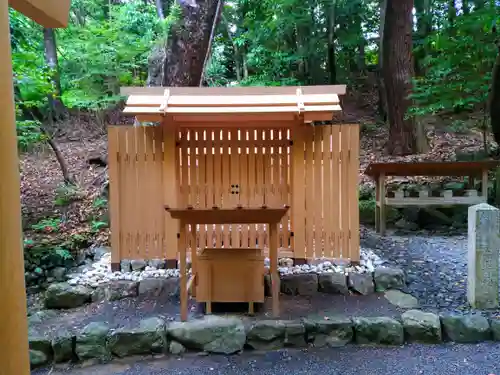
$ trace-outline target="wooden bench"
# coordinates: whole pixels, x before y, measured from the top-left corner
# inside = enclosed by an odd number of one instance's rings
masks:
[[[172,218],[179,220],[180,228],[179,264],[180,274],[180,282],[181,320],[186,322],[188,313],[188,290],[197,284],[197,279],[210,285],[199,285],[196,289],[197,301],[199,296],[207,306],[207,313],[211,313],[211,302],[249,302],[249,310],[253,313],[253,302],[258,302],[264,295],[264,258],[260,258],[262,262],[262,273],[258,275],[258,269],[255,265],[255,260],[259,257],[249,256],[247,249],[202,249],[203,263],[202,267],[198,267],[198,253],[195,248],[191,250],[192,276],[187,281],[187,237],[191,236],[191,243],[195,243],[196,226],[206,224],[258,224],[267,223],[269,227],[269,247],[272,307],[273,316],[279,317],[279,301],[280,279],[278,268],[278,225],[290,207],[274,208],[245,208],[238,206],[232,209],[223,209],[215,207],[211,209],[198,209],[190,207],[183,209],[177,209],[165,208]],[[239,280],[228,279],[224,272],[213,273],[215,268],[228,267],[233,267],[238,264],[238,256],[243,264],[248,259],[248,268],[239,273],[227,272],[230,276]],[[224,290],[215,291],[211,289],[232,282],[243,287],[238,294],[233,287],[225,291],[226,296],[221,296]],[[214,268],[214,265],[221,256],[228,258],[225,262],[221,262]],[[261,285],[261,290],[256,290],[256,284]],[[188,225],[191,225],[192,230],[188,231]],[[250,276],[253,280],[244,280]],[[199,272],[206,273],[199,276]]]
[[[426,162],[404,163],[373,163],[368,166],[364,173],[373,179],[376,183],[376,199],[375,222],[377,232],[384,234],[386,229],[386,206],[402,207],[413,206],[438,206],[461,205],[473,205],[486,202],[488,193],[488,171],[498,166],[500,162],[493,160],[465,162]],[[443,190],[439,196],[430,196],[428,190],[423,189],[419,191],[417,197],[408,196],[403,190],[396,191],[392,197],[387,194],[385,183],[387,177],[402,177],[417,176],[446,176],[469,177],[469,183],[463,196],[454,196],[452,190]],[[480,195],[474,186],[474,181],[479,178],[482,182]]]

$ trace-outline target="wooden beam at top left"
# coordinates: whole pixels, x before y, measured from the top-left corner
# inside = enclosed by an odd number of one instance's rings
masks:
[[[39,24],[47,28],[63,28],[68,25],[70,5],[71,5],[71,0],[9,0],[9,5],[13,8]]]

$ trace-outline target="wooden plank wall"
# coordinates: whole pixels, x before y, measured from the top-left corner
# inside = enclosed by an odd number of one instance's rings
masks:
[[[158,127],[137,127],[109,126],[108,132],[110,199],[112,262],[116,263],[123,259],[163,259],[167,258],[166,250],[164,201],[162,179],[164,158],[162,129]]]
[[[282,256],[307,259],[320,258],[347,258],[359,261],[359,214],[357,201],[359,164],[359,126],[353,125],[302,127],[293,134],[288,129],[182,129],[174,135],[160,127],[109,127],[109,162],[112,256],[113,263],[125,259],[177,258],[177,228],[162,208],[166,204],[177,206],[169,201],[178,200],[180,206],[191,205],[195,207],[234,207],[239,204],[250,207],[291,205],[291,210],[281,223],[279,242]],[[268,247],[267,225],[245,226],[233,225],[229,226],[202,226],[197,228],[196,247]],[[179,181],[177,185],[174,174]]]
[[[234,208],[238,205],[246,207],[260,207],[264,205],[271,207],[280,207],[289,203],[290,185],[289,177],[290,173],[289,157],[290,151],[290,131],[286,129],[209,129],[194,129],[182,129],[179,135],[178,148],[181,206],[191,206],[199,208],[209,208],[216,206],[223,208]],[[197,229],[197,248],[208,247],[236,247],[243,248],[268,246],[268,227],[264,224],[257,225],[234,225],[202,226]],[[290,248],[290,236],[289,219],[287,215],[281,224],[279,236],[279,247]]]
[[[312,259],[319,258],[359,260],[359,218],[358,195],[359,173],[359,126],[355,124],[343,124],[341,125],[307,127],[296,133],[294,139],[293,197],[292,214],[294,237],[294,257],[300,259]]]

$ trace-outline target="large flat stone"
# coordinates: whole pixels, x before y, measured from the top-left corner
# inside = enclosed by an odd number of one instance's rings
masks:
[[[402,314],[402,321],[404,330],[408,341],[413,342],[434,343],[438,343],[442,341],[442,336],[441,323],[438,315],[431,313],[418,310],[409,310]]]
[[[292,295],[310,296],[314,295],[318,293],[318,275],[313,273],[308,273],[304,274],[299,274],[285,275],[281,277],[281,292],[285,294]]]
[[[413,309],[418,307],[418,300],[410,294],[404,293],[398,290],[394,289],[392,290],[387,290],[384,294],[385,298],[392,304],[400,308],[405,309]]]
[[[350,273],[348,276],[348,284],[349,288],[358,293],[362,295],[366,295],[373,294],[375,290],[374,282],[373,281],[373,277],[371,273],[365,273],[361,274],[357,273]]]
[[[165,322],[160,318],[153,317],[141,321],[138,327],[124,327],[111,332],[108,336],[107,341],[109,349],[114,355],[121,358],[129,356],[167,352],[167,339],[166,335]]]
[[[51,339],[51,345],[53,350],[54,358],[55,363],[67,362],[74,359],[74,347],[76,343],[76,339],[75,336],[68,332],[61,332]]]
[[[368,318],[353,318],[355,334],[355,339],[358,344],[372,344],[395,345],[402,345],[404,342],[404,331],[401,323],[394,319],[386,317],[372,317]]]
[[[49,309],[67,309],[79,307],[91,301],[92,290],[84,286],[80,285],[73,286],[65,283],[61,283],[51,284],[47,289],[45,295],[45,306]]]
[[[80,334],[76,335],[75,352],[80,360],[84,360],[95,359],[105,361],[111,359],[111,353],[107,345],[107,336],[109,331],[109,327],[107,324],[99,322],[93,322],[84,327]]]
[[[304,323],[306,330],[306,337],[307,341],[317,347],[325,347],[323,346],[337,347],[344,346],[353,340],[354,333],[351,319],[343,317],[325,317],[321,318],[308,318],[304,319]]]
[[[319,291],[324,293],[331,294],[339,294],[348,295],[349,291],[347,283],[347,276],[343,273],[322,273],[318,275],[318,279]]]
[[[382,266],[376,268],[373,275],[375,286],[377,292],[382,292],[389,289],[401,289],[405,287],[405,275],[403,270],[399,268],[387,267]]]
[[[468,314],[463,316],[458,315],[446,316],[441,316],[441,321],[445,337],[450,340],[459,343],[475,343],[484,341],[492,338],[492,332],[487,318],[477,315]]]
[[[140,281],[139,284],[138,291],[139,295],[147,295],[153,297],[157,297],[164,294],[171,296],[178,296],[180,292],[179,278],[147,278]]]
[[[245,328],[242,321],[237,318],[229,317],[207,316],[201,319],[184,322],[175,322],[170,324],[167,328],[167,335],[171,338],[185,346],[186,348],[200,350],[211,353],[226,354],[232,354],[242,350],[246,340]]]

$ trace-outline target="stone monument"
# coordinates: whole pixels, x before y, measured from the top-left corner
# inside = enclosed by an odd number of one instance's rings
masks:
[[[467,294],[468,301],[472,307],[484,309],[497,308],[499,304],[499,273],[500,239],[500,210],[486,203],[482,203],[468,208],[468,271]]]

